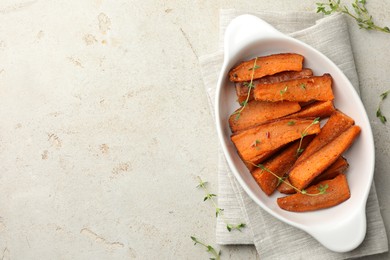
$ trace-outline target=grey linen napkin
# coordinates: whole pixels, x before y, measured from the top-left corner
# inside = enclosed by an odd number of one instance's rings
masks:
[[[346,253],[335,253],[325,248],[309,235],[272,217],[253,202],[240,186],[230,171],[223,154],[219,150],[218,179],[218,196],[219,207],[223,208],[226,220],[230,223],[236,223],[245,222],[248,226],[240,232],[228,232],[225,223],[221,220],[217,219],[216,237],[217,243],[226,245],[231,244],[254,244],[259,254],[261,259],[303,259],[307,257],[311,259],[341,259],[352,258],[376,254],[388,251],[388,243],[384,224],[381,216],[374,183],[372,186],[367,203],[367,233],[364,241],[357,249]],[[223,36],[226,27],[233,18],[244,13],[248,13],[258,16],[272,25],[279,30],[312,46],[330,58],[345,73],[359,94],[359,83],[350,42],[348,28],[343,15],[335,15],[324,18],[317,14],[306,12],[280,13],[274,12],[246,12],[230,9],[220,11],[220,51],[213,54],[200,57],[199,61],[206,90],[208,95],[212,113],[214,113],[213,108],[217,80],[223,61]]]

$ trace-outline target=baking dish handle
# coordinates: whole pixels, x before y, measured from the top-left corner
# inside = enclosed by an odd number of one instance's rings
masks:
[[[274,38],[283,38],[287,37],[269,24],[261,19],[253,15],[245,14],[246,15],[241,15],[233,19],[229,24],[226,29],[224,39],[224,54],[225,62],[234,58],[239,52],[239,51],[244,49],[244,47],[249,45],[261,39]]]
[[[333,226],[321,226],[318,228],[307,228],[306,231],[315,238],[322,244],[329,249],[336,252],[347,252],[352,250],[359,246],[365,238],[366,230],[366,218],[365,207],[361,207],[363,208],[353,214],[347,219],[345,219],[343,223],[338,223]]]

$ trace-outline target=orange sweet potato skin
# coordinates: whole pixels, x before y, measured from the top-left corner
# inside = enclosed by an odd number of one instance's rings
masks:
[[[255,59],[243,62],[234,68],[229,72],[229,80],[235,82],[250,81],[253,73],[253,79],[260,78],[269,75],[273,75],[280,72],[285,71],[302,71],[303,58],[304,59],[302,55],[291,53],[282,53],[280,54],[275,54],[267,56],[259,57],[257,58],[256,65],[259,66],[258,69],[252,70],[254,66]]]
[[[292,185],[291,184],[287,178],[284,183],[280,184],[277,188],[280,193],[287,194],[292,194],[296,193],[295,189],[294,189],[290,186],[288,184]],[[285,183],[286,182],[288,183]]]
[[[307,132],[307,135],[316,134],[320,132],[319,124],[311,125],[314,120],[308,119],[294,119],[294,124],[290,124],[291,119],[280,119],[282,120],[277,120],[254,127],[237,133],[231,136],[231,139],[235,146],[241,158],[245,162],[252,162],[258,155],[275,150],[286,144],[291,142],[300,138],[303,131]]]
[[[361,130],[359,126],[352,126],[340,135],[322,148],[301,162],[296,164],[291,170],[289,174],[289,180],[292,185],[299,189],[302,189],[308,186],[314,178],[315,178],[327,168],[334,162],[335,162],[340,155],[350,147],[355,139],[360,133]]]
[[[250,172],[251,172],[257,168],[256,165],[260,164],[269,159],[273,156],[277,154],[289,145],[287,143],[286,145],[282,145],[282,146],[274,150],[267,152],[261,154],[257,156],[250,161],[244,162]]]
[[[291,80],[287,81],[264,85],[259,85],[255,87],[253,91],[255,100],[276,102],[277,101],[289,101],[306,102],[314,100],[321,101],[330,101],[334,99],[332,88],[332,78],[329,74],[325,74],[322,76],[316,76],[305,78]]]
[[[278,73],[274,75],[271,75],[260,78],[253,81],[253,85],[268,84],[285,81],[293,79],[297,79],[307,77],[313,76],[313,73],[311,69],[305,68],[300,71],[286,71]],[[247,99],[249,89],[247,85],[250,82],[236,82],[235,86],[238,99],[237,100],[240,104]],[[250,101],[254,99],[253,95],[253,91],[251,91],[248,101]]]
[[[346,159],[341,156],[333,163],[333,164],[322,173],[315,178],[309,185],[313,185],[325,180],[328,180],[333,178],[339,174],[343,173],[348,169],[349,165]],[[282,183],[282,184],[278,186],[277,190],[281,193],[286,194],[292,194],[296,192],[292,187],[285,183]],[[289,183],[288,179],[284,180]]]
[[[297,150],[300,144],[299,139],[288,146],[288,147],[264,163],[264,167],[280,177],[283,177],[293,165],[297,158]],[[277,187],[279,183],[279,179],[277,178],[269,172],[260,168],[256,168],[251,174],[262,190],[269,196],[274,192]],[[302,142],[301,147],[304,148],[311,142],[312,136],[307,136]]]
[[[349,165],[347,161],[344,157],[340,156],[331,166],[322,173],[315,178],[310,185],[313,185],[318,183],[322,181],[331,179],[337,176],[338,174],[343,173],[348,169]]]
[[[308,194],[314,194],[319,192],[320,185],[324,186],[328,184],[328,187],[325,192],[326,193],[316,196],[310,196],[299,193],[285,197],[279,198],[277,200],[279,207],[283,209],[288,211],[299,212],[303,212],[317,210],[332,207],[337,205],[345,201],[350,198],[350,192],[347,180],[344,174],[340,174],[332,180],[326,180],[319,183],[308,188],[307,191]]]
[[[303,152],[295,163],[296,165],[305,160],[311,155],[320,149],[342,133],[354,123],[353,119],[339,111],[335,111],[331,116],[326,124],[322,127],[321,131],[313,140]],[[340,173],[342,173],[349,167],[347,162],[344,158],[340,157],[330,167],[323,172],[318,175],[312,182],[314,184],[326,179],[330,179]],[[295,190],[286,184],[282,183],[278,188],[278,191],[285,194],[290,194],[295,193]]]
[[[246,107],[241,111],[239,118],[237,118],[237,114],[233,113],[229,119],[229,124],[232,132],[237,132],[257,125],[268,121],[282,117],[286,115],[291,114],[300,110],[300,105],[296,102],[266,102],[252,101],[247,103]]]
[[[312,154],[320,149],[331,141],[338,136],[347,129],[354,124],[354,120],[348,116],[341,112],[337,110],[330,117],[326,124],[322,127],[321,131],[305,150],[303,152],[296,162],[297,164],[307,159]]]
[[[332,101],[318,101],[305,106],[299,111],[295,113],[288,116],[288,117],[295,118],[319,117],[322,119],[323,118],[329,117],[333,113],[336,111]]]

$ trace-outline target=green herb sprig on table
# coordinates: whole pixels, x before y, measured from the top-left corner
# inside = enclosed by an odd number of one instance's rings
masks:
[[[357,23],[360,29],[374,30],[386,33],[390,33],[390,28],[386,26],[382,27],[379,26],[374,23],[372,15],[370,15],[365,5],[366,5],[367,1],[365,0],[356,0],[351,4],[354,11],[353,14],[346,5],[342,5],[339,0],[328,0],[328,3],[317,3],[317,13],[324,13],[325,15],[329,15],[333,13],[343,13],[353,18]]]
[[[191,236],[191,238],[194,242],[194,245],[196,245],[198,244],[206,248],[206,251],[213,255],[213,257],[209,259],[214,260],[220,260],[221,252],[221,250],[220,250],[217,252],[211,245],[207,245],[207,244],[201,241],[195,237],[193,236]]]
[[[256,57],[254,61],[253,67],[252,67],[247,70],[252,71],[251,75],[251,79],[249,83],[246,82],[242,84],[248,88],[248,91],[246,99],[246,100],[240,103],[241,107],[241,108],[234,113],[236,115],[235,118],[236,122],[240,117],[242,112],[245,108],[246,107],[250,97],[251,92],[254,87],[254,85],[253,83],[255,70],[259,69],[260,67],[260,66],[256,64],[258,58]]]
[[[386,117],[382,114],[381,107],[382,102],[385,100],[390,93],[390,89],[386,91],[381,94],[380,97],[382,99],[380,99],[376,113],[377,118],[379,118],[382,123],[385,124],[387,121]]]
[[[202,188],[205,192],[205,196],[203,200],[204,201],[209,200],[215,208],[215,211],[216,217],[220,217],[224,222],[226,225],[227,230],[230,232],[233,230],[236,230],[241,231],[242,228],[246,227],[246,224],[244,223],[240,223],[235,225],[233,224],[228,223],[226,219],[223,214],[224,209],[220,208],[219,208],[214,199],[217,195],[215,194],[210,193],[207,187],[207,182],[203,181],[198,175],[199,183],[197,186],[197,188]]]

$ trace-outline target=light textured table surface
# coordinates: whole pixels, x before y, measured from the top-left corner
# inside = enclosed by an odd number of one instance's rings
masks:
[[[295,1],[199,1],[51,0],[1,0],[0,6],[0,259],[207,259],[208,255],[202,248],[193,245],[190,236],[194,235],[215,246],[215,217],[213,208],[203,201],[203,192],[196,189],[198,175],[209,182],[211,191],[217,191],[217,139],[198,65],[198,57],[216,51],[218,46],[218,16],[220,8],[230,8],[284,11],[315,11],[315,0]],[[362,31],[350,20],[351,38],[361,85],[361,93],[373,127],[376,145],[376,182],[381,210],[387,230],[390,235],[390,185],[389,124],[383,126],[375,116],[380,93],[390,88],[388,45],[390,40],[389,34]],[[256,252],[252,246],[216,246],[222,249],[224,259],[258,259]],[[390,25],[390,1],[370,1],[367,6],[379,24]],[[390,101],[383,103],[382,111],[390,117]],[[388,253],[371,259],[388,259]]]

